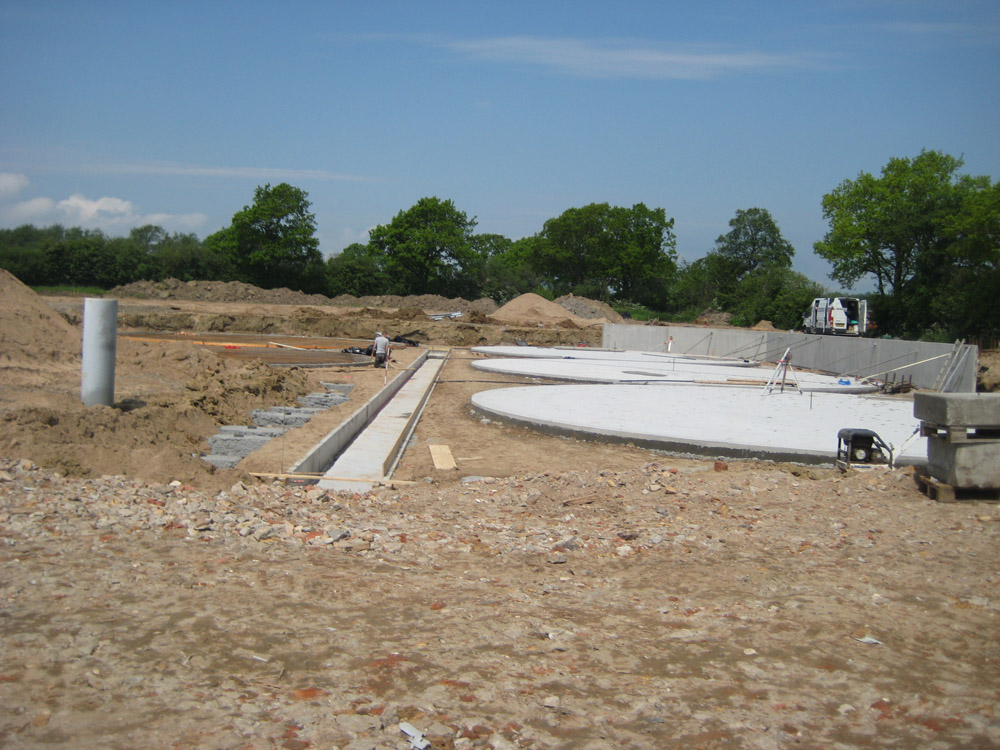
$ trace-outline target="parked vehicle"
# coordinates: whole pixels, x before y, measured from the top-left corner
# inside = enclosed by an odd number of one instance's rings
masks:
[[[817,334],[852,335],[857,336],[863,335],[867,329],[867,300],[847,297],[835,297],[831,298],[815,298],[804,319],[803,326],[808,333]]]

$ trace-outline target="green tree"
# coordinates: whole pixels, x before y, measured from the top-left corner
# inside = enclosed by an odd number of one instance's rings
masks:
[[[153,248],[153,254],[156,260],[156,265],[161,278],[175,278],[183,281],[202,280],[229,280],[227,257],[208,244],[200,241],[195,234],[174,233],[165,235]]]
[[[353,243],[326,261],[327,287],[327,294],[334,297],[343,294],[358,296],[375,295],[382,293],[386,286],[386,280],[384,271],[377,255],[365,244]]]
[[[221,260],[222,271],[217,279],[223,281],[232,281],[241,279],[233,265],[238,256],[235,233],[231,227],[225,227],[205,237],[202,243],[202,251],[211,257]]]
[[[962,160],[934,151],[923,151],[916,159],[891,158],[878,178],[862,171],[855,180],[846,180],[822,199],[824,217],[831,225],[823,240],[814,244],[815,252],[833,265],[832,278],[849,287],[868,275],[874,277],[879,294],[897,294],[913,276],[919,255],[932,250],[945,239],[942,231],[954,213],[953,188],[956,171],[962,164]]]
[[[748,274],[739,282],[734,298],[737,302],[728,310],[733,313],[732,323],[741,326],[752,326],[763,320],[769,321],[779,329],[788,330],[797,329],[802,323],[803,311],[807,309],[814,298],[824,294],[823,287],[802,274],[780,265],[759,267]]]
[[[725,263],[733,279],[737,283],[756,270],[764,268],[791,268],[794,248],[782,235],[770,212],[765,209],[755,208],[737,210],[734,218],[729,221],[730,231],[717,237],[715,251]]]
[[[531,292],[551,298],[551,285],[536,266],[535,259],[539,256],[538,245],[544,241],[536,236],[532,236],[511,242],[509,248],[501,252],[487,255],[482,293],[502,305],[519,295]]]
[[[253,204],[236,213],[226,235],[215,238],[209,247],[221,246],[227,250],[238,279],[265,288],[285,287],[306,291],[316,291],[325,284],[325,268],[315,235],[316,225],[306,191],[284,183],[272,187],[268,184],[255,190]]]
[[[998,328],[997,314],[980,300],[995,295],[979,285],[986,279],[996,280],[1000,207],[998,188],[988,178],[958,175],[963,160],[939,152],[924,150],[916,158],[891,158],[878,177],[865,173],[844,182],[823,198],[824,215],[831,225],[823,241],[815,243],[815,252],[833,265],[831,277],[850,287],[866,276],[875,280],[878,293],[873,305],[880,329],[895,335],[946,339],[981,334]],[[970,297],[969,290],[976,290],[975,298]]]
[[[91,230],[75,227],[67,229],[58,246],[51,248],[57,256],[60,270],[58,283],[85,286],[96,286],[104,288],[110,288],[116,285],[119,275],[117,266],[107,238],[100,230]]]
[[[513,246],[513,241],[503,235],[492,233],[483,234],[474,234],[471,238],[471,246],[474,258],[469,270],[475,277],[474,287],[476,296],[487,296],[496,299],[492,293],[497,286],[491,283],[490,275],[498,265],[498,259],[504,256]]]
[[[636,302],[654,309],[665,309],[668,292],[676,277],[677,271],[676,240],[673,230],[674,219],[667,219],[664,208],[650,209],[640,202],[630,208],[616,207],[611,209],[609,227],[615,261],[612,268],[615,300]]]
[[[613,299],[662,306],[668,285],[676,271],[676,258],[673,219],[667,219],[663,208],[651,209],[640,203],[628,208],[601,203],[566,210],[563,214],[546,222],[536,244],[535,268],[550,279],[555,295],[570,293],[609,301]]]
[[[707,309],[722,309],[720,292],[728,277],[725,265],[717,253],[710,252],[704,257],[683,265],[676,276],[676,280],[671,290],[671,296],[668,310],[681,314],[684,318],[693,319]]]
[[[65,232],[63,226],[55,225],[44,228],[38,228],[29,224],[10,229],[0,229],[0,266],[28,285],[38,286],[59,284],[61,273],[56,249],[61,242]]]
[[[370,233],[369,245],[374,253],[383,259],[388,288],[383,291],[402,295],[421,294],[437,294],[449,297],[473,297],[478,295],[478,256],[473,245],[473,232],[476,222],[454,206],[452,201],[430,197],[421,199],[409,209],[399,212],[389,224],[376,226]]]
[[[537,267],[552,280],[553,293],[558,296],[569,293],[606,300],[610,298],[611,269],[610,246],[605,234],[610,205],[605,203],[567,209],[559,216],[545,222],[537,248],[539,254],[536,260]]]

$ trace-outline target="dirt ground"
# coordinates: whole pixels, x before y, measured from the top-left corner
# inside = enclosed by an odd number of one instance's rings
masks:
[[[408,300],[390,300],[399,307],[183,299],[163,288],[156,299],[121,297],[115,407],[79,405],[79,298],[39,298],[10,277],[0,276],[0,744],[12,748],[408,748],[411,726],[437,748],[983,748],[1000,746],[1000,507],[994,502],[936,503],[920,492],[909,471],[840,471],[785,465],[687,460],[635,448],[552,437],[484,420],[470,411],[470,394],[518,381],[473,371],[469,346],[480,343],[598,344],[601,330],[578,311],[538,307],[534,326],[524,315],[538,300],[434,323]],[[234,355],[246,350],[196,344],[203,333],[323,336],[334,349],[366,342],[376,328],[418,339],[422,346],[397,349],[395,366],[403,367],[426,346],[454,347],[391,486],[359,495],[254,479],[249,472],[281,472],[384,384],[385,372],[365,366],[278,367]],[[236,470],[214,470],[199,457],[218,424],[248,424],[250,410],[321,390],[323,382],[353,384],[351,399],[248,457]],[[428,445],[449,444],[460,468],[435,470]],[[147,335],[155,331],[177,334],[167,343]],[[432,300],[428,312],[457,307]]]

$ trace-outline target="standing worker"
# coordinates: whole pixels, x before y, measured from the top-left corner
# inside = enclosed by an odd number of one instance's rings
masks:
[[[374,359],[374,367],[387,367],[387,362],[389,358],[390,344],[389,339],[381,332],[377,332],[373,343],[372,352]]]

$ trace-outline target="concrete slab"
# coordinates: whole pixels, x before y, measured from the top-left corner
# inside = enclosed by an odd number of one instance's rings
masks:
[[[473,406],[484,415],[558,434],[614,440],[685,454],[789,461],[830,465],[836,460],[838,430],[845,427],[871,429],[897,450],[919,429],[911,401],[877,396],[790,392],[765,394],[756,389],[728,389],[699,385],[679,385],[671,387],[621,384],[613,385],[563,385],[514,387],[481,392],[472,397]],[[897,459],[897,464],[925,466],[927,459],[926,438],[915,438]]]
[[[326,471],[318,484],[321,489],[364,492],[371,489],[386,476],[417,418],[444,363],[443,359],[427,358],[391,399],[385,405],[372,420],[340,454]],[[343,478],[356,479],[362,481],[343,481]]]
[[[708,363],[701,359],[671,358],[647,358],[640,360],[632,358],[630,353],[620,353],[622,357],[616,357],[610,352],[605,352],[605,356],[574,359],[549,359],[528,357],[516,359],[490,359],[472,362],[473,368],[481,371],[558,380],[599,383],[666,384],[706,384],[763,388],[776,372],[774,367],[729,366],[718,360]],[[878,390],[878,386],[849,378],[802,372],[793,368],[793,372],[788,375],[785,388],[816,392],[825,391],[843,393],[870,393]]]
[[[954,394],[927,393],[914,395],[914,415],[921,420],[934,424],[994,427],[1000,427],[1000,394],[983,393],[967,394]]]
[[[746,358],[724,358],[660,352],[633,351],[582,347],[487,346],[472,347],[473,352],[493,357],[504,357],[538,359],[549,359],[595,361],[632,362],[661,364],[682,361],[688,363],[708,366],[715,365],[734,367],[751,367],[759,365],[757,361]]]

